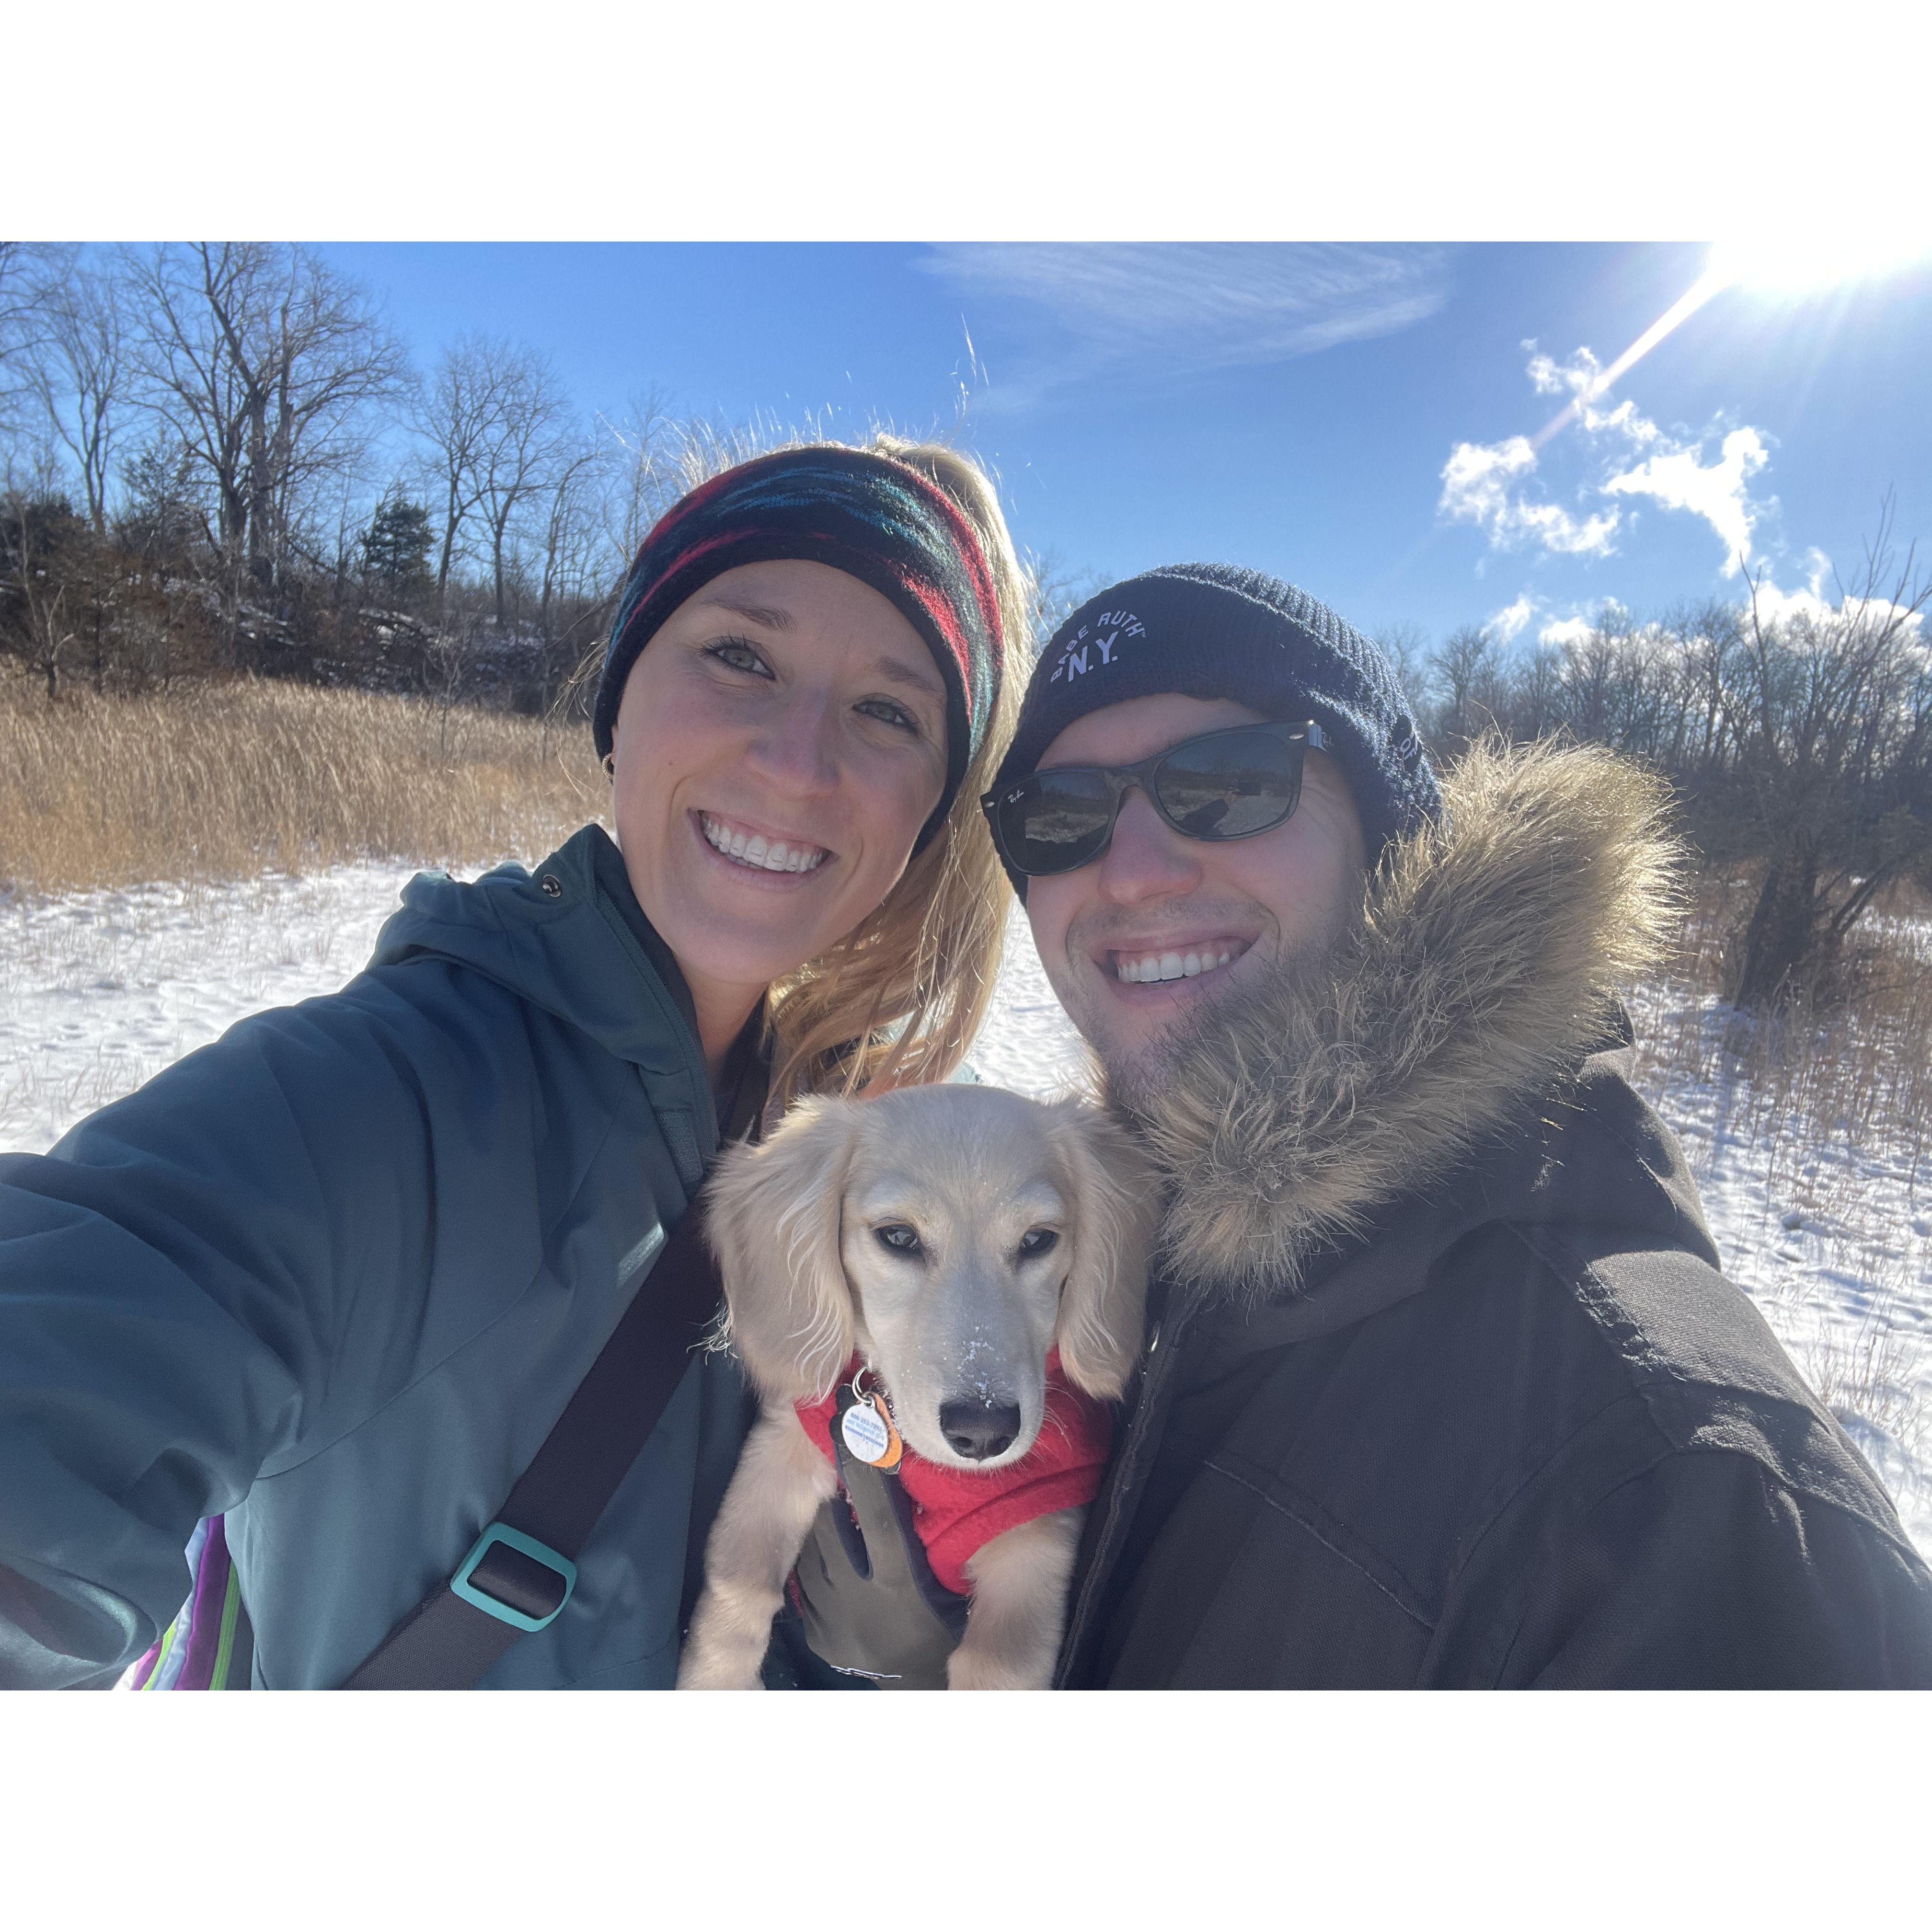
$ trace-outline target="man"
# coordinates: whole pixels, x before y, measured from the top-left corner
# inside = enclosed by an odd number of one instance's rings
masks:
[[[1628,1084],[1630,1036],[1613,989],[1657,962],[1676,916],[1662,785],[1600,750],[1478,751],[1438,782],[1378,649],[1305,593],[1255,572],[1191,565],[1149,572],[1106,590],[1069,618],[1042,654],[987,810],[1052,982],[1158,1166],[1168,1201],[1144,1355],[1106,1486],[1090,1515],[1059,1678],[1069,1687],[1932,1685],[1932,1581],[1880,1486],[1719,1263],[1676,1142]]]

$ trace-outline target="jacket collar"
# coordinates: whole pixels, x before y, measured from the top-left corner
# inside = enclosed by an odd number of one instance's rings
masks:
[[[671,955],[638,905],[617,848],[598,824],[586,825],[532,870],[506,864],[466,884],[442,873],[418,873],[404,889],[402,908],[384,925],[370,965],[380,968],[423,956],[450,959],[476,970],[590,1036],[610,1053],[638,1066],[655,1107],[689,1117],[700,1156],[707,1161],[717,1147],[716,1123],[690,999]]]
[[[1477,747],[1444,781],[1448,823],[1414,832],[1394,848],[1370,882],[1360,918],[1315,970],[1281,973],[1237,1009],[1208,1008],[1166,1064],[1156,1096],[1132,1115],[1169,1192],[1159,1258],[1185,1305],[1216,1303],[1248,1311],[1301,1296],[1314,1277],[1333,1276],[1383,1229],[1396,1203],[1434,1198],[1497,1138],[1534,1123],[1553,1088],[1574,1086],[1586,1055],[1615,1030],[1617,987],[1654,967],[1666,951],[1676,916],[1678,848],[1665,829],[1669,794],[1660,780],[1598,748]],[[1448,1202],[1428,1218],[1461,1212]]]

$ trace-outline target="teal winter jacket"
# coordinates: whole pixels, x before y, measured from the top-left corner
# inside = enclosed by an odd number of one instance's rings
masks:
[[[72,1130],[47,1156],[0,1157],[0,1686],[105,1684],[149,1645],[188,1593],[183,1550],[198,1518],[221,1512],[254,1632],[256,1687],[338,1685],[403,1616],[452,1573],[535,1454],[684,1212],[717,1148],[717,1127],[688,993],[635,902],[615,846],[592,825],[532,873],[507,866],[468,885],[431,873],[412,880],[367,970],[337,994],[254,1016]],[[698,1355],[583,1552],[576,1593],[552,1626],[518,1640],[483,1680],[487,1687],[670,1686],[709,1520],[729,1478],[751,1411],[729,1359]]]

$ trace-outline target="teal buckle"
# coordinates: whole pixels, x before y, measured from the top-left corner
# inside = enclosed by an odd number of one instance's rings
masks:
[[[449,1584],[452,1593],[489,1615],[524,1632],[540,1631],[555,1620],[574,1592],[578,1572],[574,1563],[536,1538],[496,1520],[488,1526],[471,1547]],[[484,1567],[480,1580],[476,1576],[480,1564]],[[488,1562],[494,1550],[502,1552]]]

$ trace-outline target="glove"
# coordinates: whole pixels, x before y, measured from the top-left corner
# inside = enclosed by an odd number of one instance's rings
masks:
[[[946,1661],[964,1634],[970,1599],[947,1590],[934,1575],[914,1527],[913,1507],[896,1474],[859,1461],[849,1450],[836,1423],[830,1431],[843,1491],[822,1507],[799,1556],[788,1592],[791,1614],[781,1616],[766,1682],[783,1678],[788,1663],[800,1688],[946,1688]],[[852,1400],[849,1389],[842,1393],[839,1414]]]

